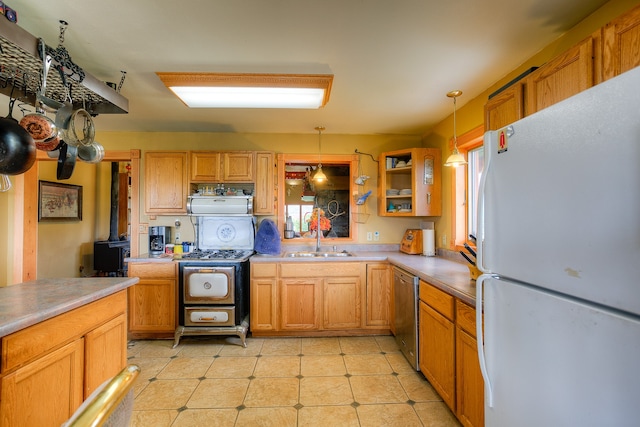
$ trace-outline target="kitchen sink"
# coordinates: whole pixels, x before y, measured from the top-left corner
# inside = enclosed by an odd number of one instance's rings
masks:
[[[345,257],[354,256],[350,253],[345,251],[339,252],[322,252],[302,251],[297,252],[290,252],[286,253],[285,257],[292,258],[306,258],[319,257],[317,258],[323,257],[327,258],[340,257]]]

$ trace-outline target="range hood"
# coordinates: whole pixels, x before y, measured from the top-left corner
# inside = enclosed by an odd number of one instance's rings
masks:
[[[21,101],[35,106],[36,94],[40,84],[40,75],[42,68],[42,61],[38,52],[38,38],[6,19],[0,19],[0,45],[2,49],[0,56],[0,93],[10,96],[12,91],[13,84],[5,84],[11,77],[7,70],[17,70],[15,75],[20,77],[15,80],[16,86],[12,96]],[[128,113],[128,99],[122,96],[115,90],[83,70],[85,75],[81,83],[73,83],[72,98],[74,109],[83,108],[93,115],[102,114],[123,114]],[[52,67],[47,76],[46,94],[48,98],[63,102],[66,93],[66,89],[58,72]]]
[[[187,204],[187,214],[194,216],[210,216],[229,215],[233,216],[238,215],[244,216],[253,214],[253,196],[225,196],[193,195],[188,197]]]

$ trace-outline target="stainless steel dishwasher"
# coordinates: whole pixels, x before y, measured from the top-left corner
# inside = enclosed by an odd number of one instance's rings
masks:
[[[396,334],[395,338],[401,350],[413,368],[419,371],[418,355],[418,277],[411,274],[399,268],[393,267],[394,285],[395,309],[395,324]]]

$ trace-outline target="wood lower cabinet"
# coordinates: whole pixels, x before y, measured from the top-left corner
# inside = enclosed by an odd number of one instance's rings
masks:
[[[336,262],[307,262],[251,263],[251,281],[250,314],[251,330],[254,336],[303,334],[320,335],[334,335],[340,333],[359,335],[390,332],[390,320],[391,289],[390,266],[386,263]]]
[[[278,317],[277,312],[278,308],[277,303],[277,277],[278,265],[275,263],[256,263],[251,265],[250,270],[251,277],[250,290],[250,329],[255,332],[264,331],[274,331],[278,329],[277,322]]]
[[[324,279],[323,290],[323,329],[352,329],[361,327],[361,283],[359,275],[351,277],[345,277]]]
[[[294,279],[286,278],[280,280],[280,309],[279,313],[280,317],[280,330],[319,330],[321,325],[322,293],[322,279],[318,278],[308,278]]]
[[[173,337],[177,324],[177,294],[178,290],[177,269],[177,263],[171,262],[130,262],[128,268],[128,277],[139,277],[139,282],[128,289],[129,325],[129,336],[133,338],[168,338]]]
[[[2,380],[2,392],[0,396],[1,419],[0,426],[58,426],[70,417],[83,400],[83,358],[84,340],[80,338],[25,366],[6,376]]]
[[[391,268],[389,263],[369,263],[365,266],[367,271],[366,290],[365,322],[364,327],[391,327],[394,316],[393,310],[392,273]]]
[[[58,426],[65,422],[96,387],[119,372],[126,364],[127,341],[124,326],[126,322],[126,291],[119,292],[6,336],[1,339],[0,416],[0,426]]]
[[[480,371],[476,335],[476,309],[456,299],[456,415],[463,425],[468,427],[484,425],[484,382]]]
[[[455,328],[453,319],[454,311],[454,298],[424,281],[420,281],[419,329],[419,363],[421,371],[440,395],[445,403],[454,411],[455,405]]]
[[[187,151],[176,151],[156,152],[145,152],[144,161],[144,189],[145,211],[146,215],[169,214],[186,214],[186,206],[188,193],[187,166]]]
[[[99,386],[103,383],[105,378],[111,378],[118,374],[126,364],[127,358],[127,348],[121,344],[127,342],[127,315],[123,314],[102,325],[86,334],[85,339],[85,357],[84,376],[85,380],[84,389],[84,397],[88,396]]]
[[[484,426],[484,384],[479,365],[475,327],[476,327],[475,308],[448,294],[428,283],[420,280],[420,312],[419,341],[420,345],[419,364],[422,372],[462,424],[467,427]]]

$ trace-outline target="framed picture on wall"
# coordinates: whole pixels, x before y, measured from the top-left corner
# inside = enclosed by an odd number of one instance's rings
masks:
[[[39,181],[38,216],[38,221],[82,221],[82,186],[57,183],[58,182]]]

